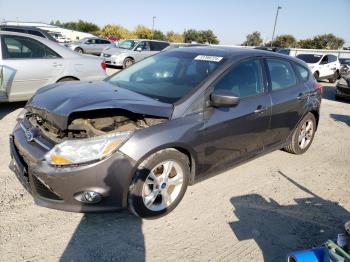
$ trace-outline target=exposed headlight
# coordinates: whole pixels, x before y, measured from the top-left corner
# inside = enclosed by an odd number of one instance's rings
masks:
[[[115,151],[131,136],[132,132],[123,132],[84,139],[68,140],[58,144],[48,152],[45,156],[47,162],[52,165],[66,165],[79,164],[91,162],[101,160],[109,156]]]
[[[18,121],[22,121],[24,119],[25,115],[28,111],[25,109],[23,109],[17,116],[16,120]]]

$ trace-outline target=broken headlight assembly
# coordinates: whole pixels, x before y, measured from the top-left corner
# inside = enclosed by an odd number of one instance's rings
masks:
[[[71,165],[88,163],[98,161],[103,159],[109,156],[119,148],[133,133],[129,131],[127,132],[122,132],[99,136],[88,138],[71,140],[67,140],[61,143],[54,146],[45,156],[47,162],[52,165]]]

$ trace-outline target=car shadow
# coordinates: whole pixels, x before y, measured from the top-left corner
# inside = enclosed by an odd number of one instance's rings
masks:
[[[145,252],[144,237],[142,231],[142,220],[126,211],[114,213],[102,213],[96,214],[90,213],[86,213],[81,220],[61,257],[60,261],[82,261],[86,262],[93,261],[133,261],[140,262],[145,261]],[[103,180],[105,188],[119,188],[120,176],[133,166],[128,160],[124,159],[123,161],[115,162],[108,167],[107,173]],[[107,206],[119,205],[117,199],[121,197],[118,190],[109,193],[109,197],[103,200]],[[129,185],[128,180],[126,183]]]
[[[350,101],[349,99],[345,99],[337,100],[335,98],[336,87],[334,86],[327,85],[323,85],[323,91],[322,98],[325,99],[333,101],[341,102],[346,103],[350,103]]]
[[[348,115],[334,114],[330,114],[330,117],[336,121],[343,122],[349,126],[350,128],[350,116]]]
[[[20,108],[23,108],[25,106],[26,102],[12,102],[10,103],[0,103],[0,120],[2,119],[7,115]]]
[[[256,194],[252,194],[241,196],[231,198],[231,202],[234,207],[234,213],[239,220],[229,224],[239,241],[254,239],[257,244],[263,253],[264,261],[284,261],[287,254],[292,251],[306,249],[321,245],[328,239],[334,239],[339,233],[344,231],[343,225],[349,218],[350,213],[338,204],[338,203],[323,199],[287,176],[281,172],[278,173],[301,190],[310,195],[310,197],[294,199],[297,204],[281,205],[272,199],[267,200],[260,195]]]
[[[145,261],[145,254],[144,239],[142,231],[142,224],[141,219],[137,218],[126,211],[116,213],[94,214],[85,214],[70,240],[65,250],[60,259],[60,261],[82,261],[86,262],[93,261]]]

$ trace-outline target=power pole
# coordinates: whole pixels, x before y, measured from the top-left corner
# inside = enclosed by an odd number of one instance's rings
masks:
[[[156,16],[153,16],[152,21],[152,40],[154,37],[154,32],[155,22]]]
[[[274,39],[275,32],[278,16],[280,8],[281,10],[282,8],[283,7],[279,6],[278,5],[275,19],[273,31],[272,37],[271,44],[272,47],[272,43]]]

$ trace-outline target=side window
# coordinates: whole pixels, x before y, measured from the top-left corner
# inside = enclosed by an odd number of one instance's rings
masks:
[[[35,40],[26,37],[16,36],[4,36],[1,38],[2,44],[2,53],[4,59],[26,59],[49,58],[57,58],[60,56],[43,44]]]
[[[139,44],[136,49],[139,48],[141,48],[142,51],[150,51],[150,45],[148,41],[143,41],[140,43]]]
[[[89,39],[84,43],[89,44],[96,44],[96,39]]]
[[[328,55],[328,61],[329,63],[334,62],[336,62],[337,58],[336,56],[332,55]]]
[[[282,89],[290,87],[296,84],[297,83],[297,79],[291,64],[288,61],[280,59],[267,59],[267,62],[271,80],[272,88],[273,91]]]
[[[327,64],[328,62],[328,57],[326,54],[322,59],[320,63],[321,64]]]
[[[220,79],[215,86],[215,90],[223,90],[227,91],[233,95],[243,98],[248,97],[255,96],[264,92],[263,76],[261,64],[259,59],[254,59],[243,62],[233,68]]]
[[[107,40],[101,40],[102,44],[111,44],[111,42]]]
[[[309,71],[305,68],[304,67],[297,64],[294,65],[296,66],[298,73],[299,71],[299,74],[301,77],[303,81],[304,82],[308,80],[309,78]]]
[[[151,51],[161,51],[170,44],[166,43],[160,42],[151,41],[150,44]]]
[[[28,30],[28,33],[36,36],[43,37],[45,36],[41,33],[42,32],[32,30]]]

